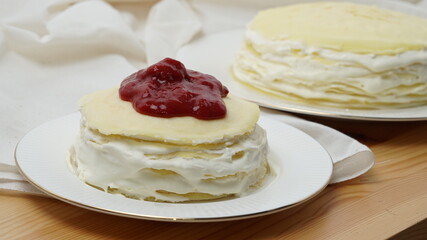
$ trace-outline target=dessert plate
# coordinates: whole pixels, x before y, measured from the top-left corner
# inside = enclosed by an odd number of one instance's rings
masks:
[[[176,57],[181,61],[189,68],[215,76],[229,88],[230,92],[243,98],[254,102],[261,106],[274,109],[302,114],[333,118],[372,121],[414,121],[427,120],[427,105],[417,107],[394,109],[370,110],[361,110],[332,108],[317,106],[301,103],[297,103],[276,98],[248,88],[235,82],[231,76],[230,71],[234,58],[234,56],[242,45],[245,29],[241,28],[207,35],[194,41],[180,49]],[[375,4],[383,7],[405,12],[416,15],[427,17],[427,12],[423,11],[407,4],[394,1],[380,1],[372,2],[360,1],[352,1],[364,3]],[[288,2],[293,3],[296,1],[289,1]]]
[[[262,188],[247,196],[218,201],[187,203],[162,203],[131,199],[103,192],[85,184],[70,171],[66,159],[67,153],[79,131],[80,113],[75,113],[46,123],[34,129],[25,135],[17,146],[15,153],[15,160],[23,176],[36,187],[50,196],[71,204],[91,210],[116,215],[134,218],[163,221],[199,222],[232,220],[248,218],[273,213],[299,204],[313,197],[326,187],[330,179],[333,168],[329,155],[316,141],[304,133],[283,123],[263,117],[260,118],[259,125],[266,129],[270,148],[269,158],[274,174]]]

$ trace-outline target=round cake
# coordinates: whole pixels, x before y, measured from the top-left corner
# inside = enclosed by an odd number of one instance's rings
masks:
[[[418,17],[373,6],[341,2],[313,2],[269,9],[259,12],[248,26],[246,31],[244,45],[238,53],[232,68],[233,75],[238,82],[269,95],[291,101],[334,107],[373,109],[406,107],[427,104],[427,19]]]
[[[87,95],[80,100],[81,124],[80,133],[71,151],[70,158],[71,166],[80,179],[90,185],[107,192],[123,195],[132,198],[154,201],[175,202],[207,200],[235,196],[241,196],[249,193],[261,186],[269,172],[267,157],[268,148],[265,131],[257,125],[259,110],[257,105],[228,95],[218,98],[225,105],[226,115],[217,117],[212,114],[213,106],[204,102],[208,97],[200,98],[198,105],[188,108],[193,114],[205,105],[206,109],[205,115],[189,116],[174,116],[181,114],[175,110],[197,98],[195,91],[200,87],[199,83],[191,88],[181,81],[194,82],[193,78],[204,76],[197,72],[183,69],[184,77],[180,81],[174,81],[176,69],[169,73],[160,66],[183,68],[178,61],[167,59],[159,63],[132,75],[122,83],[122,87],[104,90]],[[129,93],[133,93],[148,104],[147,113],[139,113],[140,102],[128,98]],[[176,96],[177,89],[184,86],[185,96],[192,95],[187,101],[181,96]],[[220,85],[220,82],[203,82],[210,89]],[[145,83],[143,92],[134,87]],[[153,85],[167,90],[153,89]],[[177,98],[181,104],[174,105]],[[154,109],[163,111],[149,112]],[[146,84],[150,80],[154,85]]]

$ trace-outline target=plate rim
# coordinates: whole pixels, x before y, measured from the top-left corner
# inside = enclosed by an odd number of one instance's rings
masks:
[[[231,221],[248,219],[256,217],[264,216],[282,211],[291,208],[309,201],[319,195],[330,183],[333,173],[333,163],[329,152],[320,145],[317,141],[307,134],[298,129],[280,121],[264,116],[263,118],[286,125],[296,130],[306,137],[313,139],[317,144],[327,155],[330,161],[328,161],[330,169],[329,177],[320,188],[309,196],[295,203],[263,211],[243,214],[235,216],[209,217],[194,218],[188,217],[175,217],[159,216],[127,212],[88,205],[72,199],[62,196],[51,191],[42,186],[25,173],[21,166],[17,157],[17,153],[23,139],[31,132],[44,125],[49,125],[52,121],[69,118],[78,113],[77,112],[52,119],[27,131],[20,139],[16,145],[14,150],[13,157],[19,173],[32,185],[42,192],[56,199],[69,204],[89,210],[97,212],[116,216],[153,221],[168,222],[182,222],[191,223],[214,222]],[[171,203],[175,205],[180,203]],[[79,182],[81,180],[76,178]],[[100,191],[95,189],[93,190]]]
[[[364,121],[377,122],[404,122],[427,121],[427,112],[425,117],[390,117],[368,116],[352,115],[330,112],[328,110],[322,111],[320,106],[319,110],[311,109],[313,107],[317,107],[314,105],[301,105],[301,107],[297,106],[291,106],[298,103],[290,102],[290,104],[286,106],[281,106],[277,104],[266,103],[251,99],[247,96],[234,93],[241,98],[255,103],[262,107],[267,108],[274,110],[284,111],[292,113],[300,114],[310,116],[320,117],[333,119],[352,120]],[[423,107],[427,109],[427,105],[422,106],[411,107],[406,108],[408,109],[413,109]],[[362,109],[358,111],[363,111]]]

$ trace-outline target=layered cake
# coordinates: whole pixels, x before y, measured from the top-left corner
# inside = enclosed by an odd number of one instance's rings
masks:
[[[107,192],[124,195],[131,198],[155,201],[175,202],[207,200],[248,194],[262,185],[269,172],[266,133],[257,123],[259,116],[259,106],[229,95],[227,88],[212,76],[186,69],[182,63],[172,59],[165,59],[158,63],[131,75],[122,82],[120,88],[107,89],[87,95],[80,100],[81,124],[80,134],[70,154],[70,163],[75,172],[81,180],[92,186]]]
[[[232,70],[235,79],[242,84],[272,96],[292,101],[336,107],[353,108],[397,108],[427,104],[427,19],[372,6],[341,2],[316,2],[275,8],[259,12],[248,25],[243,46],[237,55]]]

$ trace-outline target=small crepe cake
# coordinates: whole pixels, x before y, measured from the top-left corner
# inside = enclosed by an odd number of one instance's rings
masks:
[[[172,59],[164,59],[158,63],[131,75],[122,82],[121,87],[99,91],[83,97],[80,102],[81,120],[80,134],[70,154],[70,164],[80,179],[90,185],[107,192],[121,194],[131,198],[155,201],[175,202],[207,200],[233,196],[242,196],[261,186],[269,171],[266,134],[257,124],[259,109],[257,105],[228,95],[228,89],[212,76],[186,69],[182,63]]]
[[[336,107],[373,109],[406,107],[427,104],[427,19],[372,6],[341,2],[316,2],[269,9],[259,12],[247,28],[244,44],[235,60],[232,72],[237,81],[271,96],[275,96],[286,100]]]

